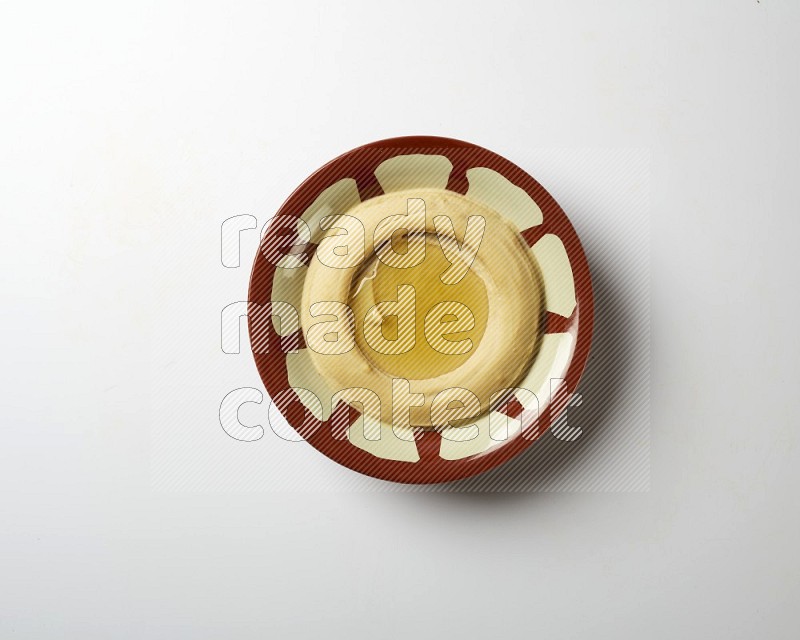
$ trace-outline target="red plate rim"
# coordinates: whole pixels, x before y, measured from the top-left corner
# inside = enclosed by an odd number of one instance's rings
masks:
[[[536,180],[515,164],[495,153],[466,141],[434,136],[408,136],[380,140],[353,149],[330,161],[311,175],[289,196],[275,215],[299,218],[323,190],[344,178],[354,178],[362,201],[381,195],[383,191],[375,175],[375,169],[385,160],[399,155],[420,154],[446,156],[453,166],[446,189],[462,194],[466,193],[468,186],[466,171],[471,168],[482,167],[496,171],[529,195],[543,212],[543,223],[521,232],[529,247],[546,234],[556,234],[563,242],[573,272],[576,302],[575,310],[569,318],[547,313],[545,333],[573,333],[575,344],[564,378],[563,398],[568,398],[575,392],[588,360],[593,329],[593,294],[588,263],[577,233],[559,204]],[[327,421],[309,421],[308,413],[295,392],[285,393],[289,387],[286,354],[292,340],[279,336],[270,322],[259,322],[258,331],[267,332],[270,345],[281,345],[281,349],[271,349],[266,353],[253,353],[258,372],[270,398],[276,399],[276,405],[292,427],[312,446],[336,462],[368,476],[399,483],[428,484],[454,481],[480,474],[503,464],[529,447],[551,427],[567,403],[559,402],[556,408],[549,402],[539,414],[537,437],[512,437],[481,453],[457,460],[446,460],[439,456],[441,436],[434,431],[419,431],[416,442],[420,459],[416,463],[379,458],[351,444],[348,440],[334,437],[332,422],[338,411],[351,411],[346,405],[337,406]],[[248,295],[249,305],[264,305],[270,302],[276,266],[258,250],[254,261]],[[272,221],[262,239],[262,244],[278,231]],[[248,327],[251,338],[254,333],[254,314],[248,313]]]

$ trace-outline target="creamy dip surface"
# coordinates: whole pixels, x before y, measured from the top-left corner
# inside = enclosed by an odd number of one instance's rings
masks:
[[[356,204],[343,213],[323,219],[324,234],[309,264],[303,287],[300,321],[313,366],[342,399],[354,405],[359,411],[389,427],[455,427],[483,414],[525,376],[540,344],[544,299],[542,278],[536,261],[514,225],[482,203],[445,189],[417,189],[393,192]]]

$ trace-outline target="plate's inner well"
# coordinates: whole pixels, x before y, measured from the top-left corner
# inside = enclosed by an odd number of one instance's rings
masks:
[[[519,433],[523,425],[497,405],[511,401],[537,412],[550,401],[551,382],[564,376],[574,347],[574,335],[564,328],[562,333],[548,332],[546,317],[565,319],[559,326],[567,327],[576,305],[573,271],[561,239],[552,234],[530,234],[530,230],[542,224],[542,211],[528,195],[495,171],[482,168],[468,169],[469,190],[463,195],[444,189],[450,167],[437,156],[401,156],[386,162],[400,171],[375,170],[385,194],[362,201],[354,180],[342,179],[324,190],[298,221],[298,237],[311,240],[315,249],[307,263],[291,255],[278,264],[273,281],[272,301],[297,310],[297,322],[274,319],[274,327],[282,336],[301,329],[305,344],[296,352],[285,354],[288,380],[305,406],[318,420],[327,420],[338,403],[348,403],[362,416],[347,429],[346,438],[355,446],[379,458],[412,462],[419,460],[413,432],[417,428],[436,428],[442,434],[440,458],[454,460],[482,453]],[[531,247],[523,236],[536,238]]]

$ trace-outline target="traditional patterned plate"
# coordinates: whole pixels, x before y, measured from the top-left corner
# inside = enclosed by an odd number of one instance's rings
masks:
[[[593,301],[588,265],[577,235],[561,207],[532,177],[506,159],[470,143],[438,137],[404,137],[375,142],[345,153],[311,175],[285,202],[263,236],[251,277],[248,315],[251,345],[259,373],[270,397],[292,427],[312,446],[346,467],[377,478],[404,483],[437,483],[465,478],[497,467],[523,451],[552,426],[576,387],[587,360],[592,333]]]

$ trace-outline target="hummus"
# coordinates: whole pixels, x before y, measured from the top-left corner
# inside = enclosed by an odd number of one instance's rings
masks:
[[[343,398],[371,418],[391,427],[441,427],[462,425],[485,413],[524,378],[540,344],[544,299],[542,280],[537,263],[514,225],[480,202],[444,189],[418,189],[393,192],[359,203],[343,213],[324,217],[319,225],[325,231],[311,260],[303,287],[300,322],[313,366]]]

